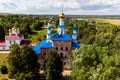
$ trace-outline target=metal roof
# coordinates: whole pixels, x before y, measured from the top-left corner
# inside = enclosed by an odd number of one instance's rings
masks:
[[[34,46],[33,50],[34,50],[36,54],[40,54],[40,49],[43,48],[52,48],[52,42],[51,41],[43,40],[42,42]]]
[[[66,28],[66,26],[64,25],[59,25],[58,28]]]
[[[72,42],[72,48],[80,48],[80,45],[77,43],[73,41]]]
[[[72,39],[70,35],[66,34],[61,34],[63,35],[59,35],[56,37],[51,38],[51,40],[58,41],[56,40],[61,41],[72,41]]]

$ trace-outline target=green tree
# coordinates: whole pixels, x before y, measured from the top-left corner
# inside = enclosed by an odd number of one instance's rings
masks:
[[[33,23],[32,27],[33,27],[34,30],[41,30],[41,26],[42,28],[44,24],[44,22],[35,21],[37,22]]]
[[[39,65],[37,60],[37,56],[34,52],[32,48],[25,45],[24,45],[21,47],[20,47],[16,44],[15,44],[11,46],[11,50],[9,55],[8,57],[9,71],[9,78],[14,78],[18,80],[36,80],[36,78],[38,75],[39,69]]]
[[[120,66],[119,68],[120,64],[120,50],[110,49],[107,47],[102,47],[94,45],[89,45],[85,46],[82,46],[82,48],[74,51],[72,57],[72,67],[73,65],[71,76],[72,74],[72,77],[76,80],[111,80],[109,79],[114,80],[119,80],[120,78]]]
[[[44,68],[46,79],[47,80],[61,80],[62,78],[63,64],[62,59],[62,55],[58,55],[56,51],[51,50],[51,52],[50,50],[48,54],[46,54],[45,58],[45,62],[44,66],[45,64],[45,70]]]
[[[3,65],[0,65],[0,71],[2,74],[6,74],[8,71],[7,66]]]
[[[5,31],[3,26],[0,25],[0,40],[4,40],[5,35]]]
[[[22,23],[20,27],[20,31],[27,37],[28,35],[32,33],[32,31],[28,22],[24,22],[26,23]]]

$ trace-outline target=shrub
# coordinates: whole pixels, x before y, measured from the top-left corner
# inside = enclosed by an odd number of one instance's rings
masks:
[[[7,67],[4,65],[0,65],[0,71],[2,74],[6,74],[8,71]]]

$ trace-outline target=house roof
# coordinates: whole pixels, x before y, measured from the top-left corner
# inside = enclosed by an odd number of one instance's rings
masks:
[[[40,49],[43,48],[52,48],[52,42],[51,41],[43,40],[42,42],[34,46],[33,50],[34,50],[36,54],[40,54]]]
[[[10,35],[4,37],[6,38],[16,38],[14,39],[22,37],[24,35],[20,34],[15,35],[17,34],[14,34]]]
[[[32,41],[26,40],[22,40],[20,44],[21,45],[29,45],[31,42]]]
[[[4,40],[0,40],[0,46],[5,47],[3,46],[7,46],[6,45]]]

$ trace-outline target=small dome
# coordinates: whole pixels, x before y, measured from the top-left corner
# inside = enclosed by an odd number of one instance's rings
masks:
[[[13,27],[12,30],[15,30],[15,27]]]
[[[58,16],[61,18],[65,18],[65,16],[62,10],[62,13]]]
[[[77,30],[79,28],[77,26],[73,26],[73,30]]]
[[[51,26],[48,26],[49,31],[51,28]]]
[[[9,29],[10,32],[13,30]]]

